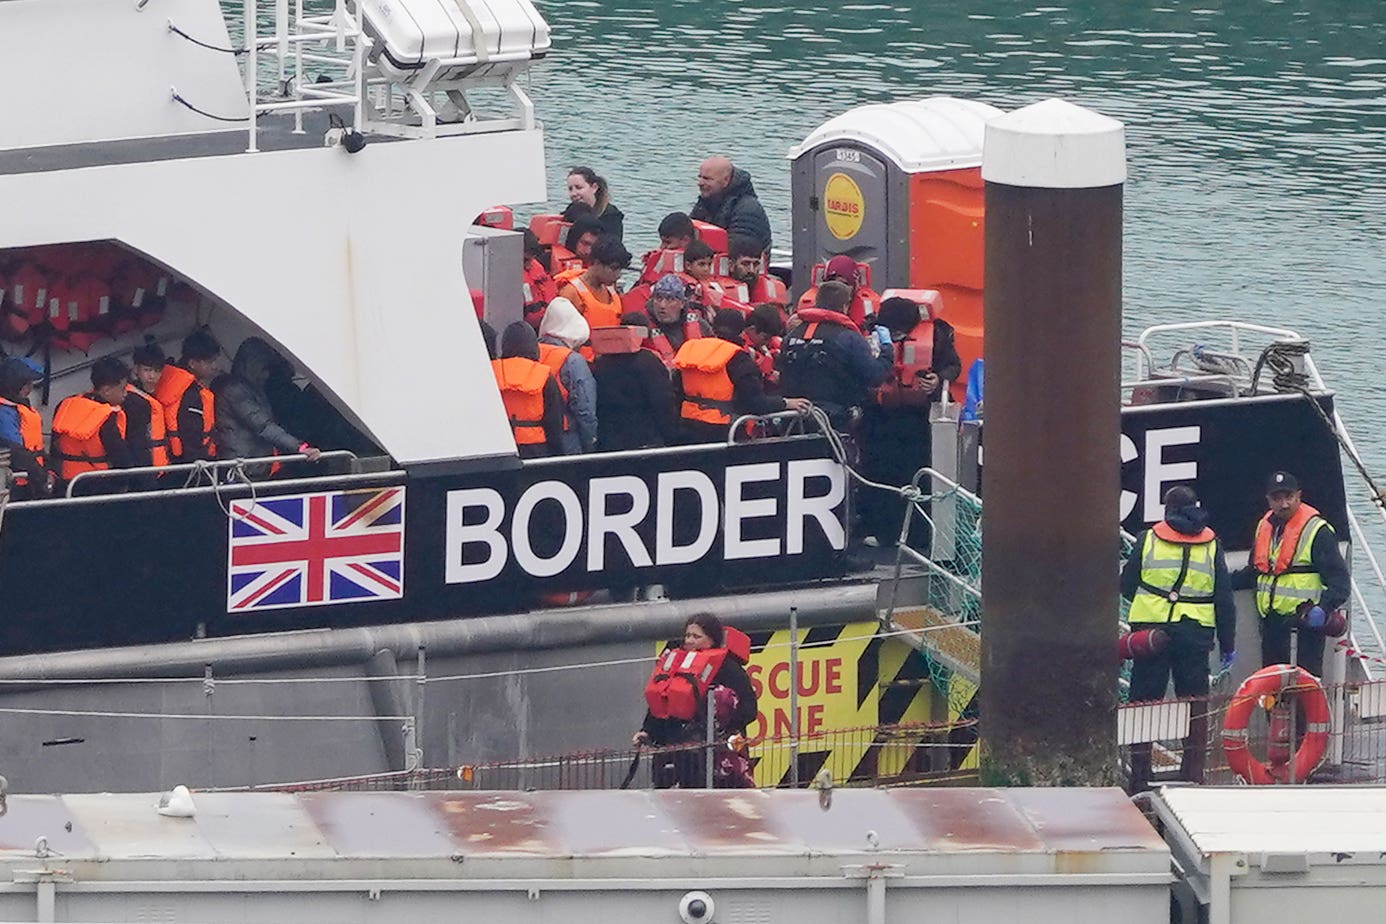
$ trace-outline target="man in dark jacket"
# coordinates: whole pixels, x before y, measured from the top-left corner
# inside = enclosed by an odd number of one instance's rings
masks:
[[[729,236],[740,235],[756,241],[764,252],[771,247],[771,229],[767,215],[754,190],[749,173],[734,166],[729,158],[720,155],[707,158],[700,166],[697,180],[700,196],[689,213],[691,219],[707,222],[726,229]]]
[[[276,422],[265,388],[275,364],[283,361],[269,344],[257,337],[249,337],[241,344],[233,361],[231,373],[219,376],[212,384],[216,411],[215,439],[220,459],[266,457],[277,454],[302,454],[315,461],[321,452]],[[269,470],[263,466],[256,466],[251,476],[264,476]]]
[[[778,362],[781,389],[784,393],[802,395],[826,411],[837,428],[845,429],[854,407],[861,407],[870,400],[871,390],[882,384],[894,363],[892,353],[881,345],[890,338],[883,327],[874,349],[857,325],[845,314],[852,297],[851,289],[839,282],[830,280],[819,287],[815,308],[797,311],[784,338]]]
[[[668,371],[656,353],[649,349],[640,349],[630,353],[612,353],[597,355],[592,367],[597,395],[597,451],[612,451],[660,447],[677,444],[677,412]],[[649,327],[649,317],[642,312],[630,312],[622,316],[622,325],[639,328]]]

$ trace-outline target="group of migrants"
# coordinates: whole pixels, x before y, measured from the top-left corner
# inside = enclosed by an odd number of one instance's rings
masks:
[[[83,473],[116,469],[147,469],[122,481],[94,482],[90,494],[181,485],[185,478],[163,480],[157,470],[172,465],[219,459],[258,459],[300,455],[313,462],[322,454],[308,437],[327,437],[338,445],[358,442],[359,434],[336,433],[347,425],[316,388],[301,389],[294,381],[294,368],[280,353],[258,336],[241,342],[228,373],[222,369],[222,346],[210,332],[200,328],[182,340],[181,356],[176,363],[152,339],[133,351],[129,363],[116,356],[104,356],[90,363],[90,391],[61,399],[53,411],[50,442],[45,446],[41,417],[31,404],[31,395],[44,379],[43,369],[27,357],[0,357],[0,447],[9,451],[15,499],[38,499],[65,492],[67,485]],[[248,469],[251,478],[279,473],[279,463],[265,463]]]
[[[720,155],[703,161],[698,172],[698,198],[689,211],[669,213],[658,226],[659,244],[640,259],[640,275],[626,292],[617,287],[633,258],[623,241],[624,221],[605,179],[586,166],[574,168],[567,177],[570,202],[548,241],[532,228],[525,231],[525,318],[497,333],[482,323],[497,382],[522,458],[726,441],[735,420],[807,413],[811,404],[825,411],[834,427],[855,434],[865,475],[904,484],[929,457],[928,407],[961,371],[951,327],[927,304],[903,297],[882,300],[866,283],[864,268],[848,255],[833,256],[794,303],[782,281],[768,271],[771,227],[747,173]],[[893,543],[904,513],[888,502],[862,510],[867,535]]]

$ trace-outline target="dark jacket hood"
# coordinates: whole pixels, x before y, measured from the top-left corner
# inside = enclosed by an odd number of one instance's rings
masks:
[[[1166,523],[1178,533],[1191,536],[1199,534],[1208,524],[1209,517],[1206,511],[1196,506],[1186,506],[1167,511],[1164,518]]]
[[[274,371],[285,362],[275,349],[259,337],[249,337],[238,348],[232,365],[231,373],[261,388]]]
[[[531,325],[523,321],[518,321],[510,324],[503,330],[500,340],[500,354],[502,358],[522,357],[537,361],[539,357],[537,333]]]
[[[738,167],[734,167],[729,185],[721,192],[705,201],[712,203],[719,203],[723,201],[745,195],[756,196],[750,172]]]
[[[36,378],[28,364],[23,360],[17,357],[0,357],[0,397],[18,403],[20,402],[19,392],[25,384],[33,382]]]

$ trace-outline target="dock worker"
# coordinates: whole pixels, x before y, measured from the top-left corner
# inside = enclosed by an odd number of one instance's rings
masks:
[[[697,177],[699,197],[689,213],[691,220],[704,221],[725,229],[729,235],[742,235],[754,241],[761,252],[769,251],[772,242],[770,223],[753,187],[750,173],[734,166],[728,157],[719,155],[707,158],[700,165]]]
[[[560,289],[558,295],[571,301],[586,319],[590,327],[603,327],[618,326],[623,312],[621,296],[615,286],[630,262],[632,256],[619,240],[611,237],[599,237],[592,246],[589,263],[582,273],[568,280]]]
[[[153,393],[157,388],[167,361],[162,349],[155,343],[149,342],[136,349],[132,355],[130,383],[122,406],[127,418],[127,441],[137,467],[166,466],[171,463],[163,407]]]
[[[122,408],[130,370],[121,360],[108,356],[96,360],[91,367],[92,391],[66,398],[57,405],[52,422],[52,449],[49,455],[58,468],[57,474],[61,482],[69,482],[84,472],[133,467],[134,460],[126,440],[126,418]]]
[[[804,396],[825,410],[836,429],[845,430],[860,408],[871,399],[871,392],[885,380],[893,364],[893,344],[888,330],[880,327],[870,340],[845,313],[851,301],[852,291],[842,282],[832,281],[819,286],[814,307],[801,309],[796,313],[784,338],[779,359],[781,391]]]
[[[201,329],[190,333],[182,343],[182,364],[165,363],[154,393],[163,408],[171,458],[174,463],[184,463],[214,458],[215,450],[212,434],[216,424],[215,405],[211,384],[220,371],[221,345],[207,330]]]
[[[570,300],[560,297],[552,301],[545,312],[539,328],[539,360],[551,370],[558,384],[564,407],[562,454],[575,454],[593,451],[597,440],[598,427],[596,386],[589,363],[577,350],[589,340],[590,330],[587,322]]]
[[[1297,664],[1317,677],[1323,677],[1324,630],[1329,613],[1345,604],[1351,591],[1350,574],[1338,548],[1336,532],[1315,508],[1304,502],[1298,478],[1287,471],[1272,472],[1266,483],[1267,512],[1257,524],[1250,562],[1232,576],[1235,589],[1255,589],[1256,608],[1260,616],[1262,666],[1290,663],[1292,634],[1298,629]]]
[[[42,371],[28,360],[20,357],[0,357],[0,448],[8,450],[13,478],[12,497],[16,500],[34,499],[49,496],[56,476],[46,468],[41,415],[29,404],[33,384],[42,378]]]
[[[717,311],[713,324],[715,337],[689,340],[679,349],[674,361],[674,389],[679,404],[683,439],[689,443],[718,442],[727,440],[729,427],[736,417],[747,415],[761,416],[785,412],[802,413],[807,411],[810,402],[800,397],[784,398],[765,394],[763,375],[743,347],[744,317],[734,309]]]
[[[237,350],[230,373],[219,376],[212,384],[217,413],[215,436],[219,458],[228,459],[264,458],[275,455],[303,455],[315,462],[322,452],[277,422],[266,388],[276,365],[284,361],[267,342],[258,337],[248,337]],[[265,477],[277,469],[271,466],[252,466],[247,470],[252,477]]]
[[[1164,496],[1164,518],[1138,536],[1121,574],[1121,593],[1130,603],[1128,619],[1132,631],[1159,629],[1169,637],[1169,646],[1146,657],[1134,660],[1130,680],[1130,702],[1161,701],[1172,678],[1176,697],[1206,697],[1209,691],[1209,659],[1216,636],[1222,669],[1229,669],[1235,657],[1235,610],[1232,585],[1221,546],[1193,489],[1183,485],[1170,488]],[[1183,750],[1180,779],[1202,783],[1207,749],[1207,709],[1194,708]],[[1151,744],[1131,745],[1131,785],[1133,793],[1148,789],[1151,777]]]
[[[563,404],[557,381],[548,367],[539,361],[539,345],[534,329],[522,320],[510,324],[501,333],[499,348],[500,358],[492,361],[493,372],[514,436],[519,458],[535,458],[562,454]]]

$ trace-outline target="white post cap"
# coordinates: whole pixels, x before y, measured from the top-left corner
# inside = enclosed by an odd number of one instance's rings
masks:
[[[1094,188],[1123,184],[1126,178],[1124,123],[1060,99],[1049,99],[995,118],[986,124],[983,149],[982,176],[987,181],[1028,188]]]

